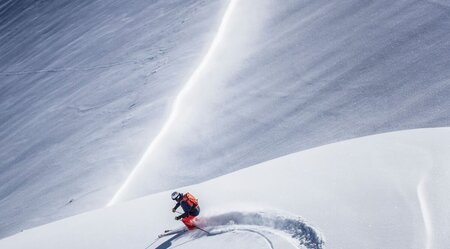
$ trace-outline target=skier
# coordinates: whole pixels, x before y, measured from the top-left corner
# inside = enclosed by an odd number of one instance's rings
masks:
[[[173,209],[172,208],[172,212],[176,212],[177,208],[181,206],[184,212],[180,215],[175,217],[175,221],[181,219],[182,221],[190,231],[196,228],[195,221],[195,217],[199,215],[200,211],[200,208],[198,204],[198,201],[192,194],[188,193],[185,194],[174,191],[171,195],[171,198],[175,201],[177,202]]]

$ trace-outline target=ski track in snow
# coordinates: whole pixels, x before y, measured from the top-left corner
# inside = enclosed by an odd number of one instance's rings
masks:
[[[271,240],[262,232],[258,231],[258,229],[255,225],[255,228],[248,228],[228,227],[223,230],[221,229],[215,229],[214,231],[210,232],[210,235],[208,236],[215,236],[220,235],[225,233],[234,232],[246,232],[255,234],[259,236],[266,242],[267,246],[271,249],[275,249]]]
[[[37,70],[24,71],[20,71],[0,72],[0,76],[10,76],[25,75],[29,74],[50,73],[72,72],[84,72],[102,69],[105,69],[120,66],[134,64],[141,65],[141,66],[146,64],[145,60],[127,60],[129,61],[111,63],[107,64],[99,65],[83,68],[72,67],[56,68]]]
[[[175,246],[180,246],[198,239],[209,236],[218,236],[232,232],[247,232],[255,234],[261,237],[266,243],[268,248],[275,249],[274,243],[265,234],[269,233],[281,237],[292,244],[296,248],[321,249],[324,247],[324,240],[319,232],[298,217],[285,215],[285,214],[262,212],[242,212],[235,211],[203,218],[198,221],[197,225],[209,231],[209,234],[199,231],[193,234],[188,232],[193,239]],[[176,236],[176,240],[187,236],[187,234],[181,234]]]

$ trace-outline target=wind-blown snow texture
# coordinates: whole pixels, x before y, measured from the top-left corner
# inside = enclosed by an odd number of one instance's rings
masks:
[[[447,7],[423,1],[282,1],[258,1],[238,1],[224,37],[213,56],[211,65],[205,69],[184,103],[184,112],[176,121],[179,125],[173,127],[148,159],[128,189],[128,198],[140,196],[173,187],[191,184],[285,154],[319,145],[350,138],[388,131],[424,127],[450,126],[450,36],[450,12]],[[147,181],[155,174],[162,180]]]
[[[448,1],[399,1],[324,0],[304,1],[238,0],[227,31],[217,50],[185,103],[176,122],[147,161],[123,199],[127,199],[201,181],[289,153],[344,139],[388,131],[421,127],[450,126],[450,84],[450,14]],[[199,63],[213,37],[228,1],[124,1],[18,1],[10,0],[0,2],[0,228],[0,236],[5,236],[25,228],[104,205],[121,185],[165,122],[173,99]]]
[[[195,68],[213,36],[224,6],[221,1],[82,1],[60,0],[56,1],[0,1],[0,194],[0,237],[52,220],[103,206],[108,202],[158,131],[175,94]]]

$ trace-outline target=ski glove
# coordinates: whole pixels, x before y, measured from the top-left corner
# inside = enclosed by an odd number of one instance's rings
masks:
[[[180,216],[176,216],[175,219],[176,220],[180,220],[182,218]]]
[[[176,212],[176,208],[173,208],[172,211],[174,214]]]

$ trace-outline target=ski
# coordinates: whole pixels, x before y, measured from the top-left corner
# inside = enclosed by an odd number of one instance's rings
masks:
[[[183,228],[172,230],[165,230],[164,233],[158,235],[158,238],[160,238],[171,235],[176,234],[184,233],[184,232],[188,231],[188,229],[183,227]]]

